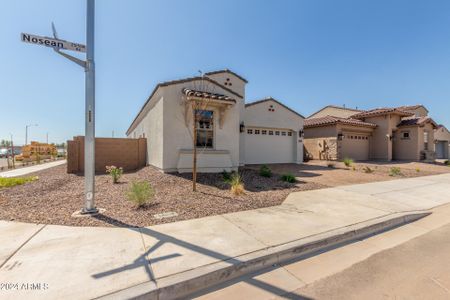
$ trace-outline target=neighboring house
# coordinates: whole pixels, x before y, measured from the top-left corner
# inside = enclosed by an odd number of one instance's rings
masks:
[[[316,112],[309,116],[308,119],[312,118],[316,118],[330,116],[345,118],[348,118],[353,115],[357,113],[363,111],[361,110],[342,107],[332,105],[328,105]]]
[[[357,160],[417,160],[434,161],[434,130],[437,124],[427,115],[428,111],[421,105],[392,108],[380,108],[359,112],[348,117],[330,116],[315,118],[309,118],[305,120],[305,146],[307,157],[314,159],[341,159],[348,157]],[[331,145],[335,141],[336,146],[331,149],[323,144]]]
[[[436,158],[439,159],[449,159],[450,147],[450,132],[445,126],[441,125],[439,125],[435,131],[434,134],[436,153]]]
[[[216,172],[236,170],[246,164],[279,163],[301,163],[303,159],[303,117],[273,98],[269,98],[245,105],[245,87],[248,81],[230,70],[207,72],[204,76],[160,83],[156,86],[127,131],[127,136],[132,138],[143,137],[147,138],[147,163],[156,167],[165,172],[192,172],[194,123],[192,103],[197,103],[196,107],[200,107],[200,119],[195,126],[197,139],[196,143],[198,151],[197,166],[199,172]]]

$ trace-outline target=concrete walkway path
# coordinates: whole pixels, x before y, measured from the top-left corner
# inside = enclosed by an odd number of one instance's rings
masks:
[[[26,175],[32,173],[50,168],[64,164],[68,161],[65,160],[60,160],[52,162],[44,163],[27,167],[20,168],[8,171],[2,172],[0,172],[0,177],[6,177],[4,178],[11,177],[16,177]]]
[[[10,290],[0,290],[0,299],[90,299],[125,290],[122,294],[116,294],[117,299],[130,296],[125,289],[132,288],[147,290],[169,285],[183,278],[190,278],[209,270],[240,264],[253,255],[273,251],[291,243],[310,239],[322,234],[332,237],[337,232],[352,230],[353,226],[362,226],[403,213],[422,211],[450,202],[450,174],[372,183],[293,193],[279,206],[203,218],[142,228],[120,228],[76,227],[28,224],[0,221],[0,281],[15,284]],[[25,289],[23,283],[41,284],[39,289]]]

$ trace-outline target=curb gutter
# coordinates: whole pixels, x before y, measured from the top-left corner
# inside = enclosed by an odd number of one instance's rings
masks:
[[[186,298],[195,293],[244,275],[260,271],[271,266],[280,264],[318,252],[323,252],[342,245],[348,243],[363,239],[415,221],[431,214],[431,212],[410,212],[408,213],[396,213],[364,222],[340,228],[284,244],[267,248],[233,258],[233,262],[222,261],[187,271],[144,283],[116,292],[102,296],[96,299],[108,300],[112,299],[163,300]]]

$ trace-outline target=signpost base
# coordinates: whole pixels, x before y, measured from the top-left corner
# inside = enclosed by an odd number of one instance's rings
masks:
[[[106,210],[102,208],[94,208],[96,209],[88,210],[82,209],[77,211],[72,214],[72,217],[90,217],[98,215],[104,213]]]

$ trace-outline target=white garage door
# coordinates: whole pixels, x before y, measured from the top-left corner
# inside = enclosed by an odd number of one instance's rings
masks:
[[[245,144],[245,164],[259,164],[282,163],[292,163],[295,161],[294,150],[294,138],[292,131],[272,129],[246,129]]]
[[[346,158],[350,158],[354,160],[369,160],[369,138],[367,135],[363,135],[356,133],[345,133],[341,142],[340,157],[342,159]]]
[[[440,159],[444,159],[448,158],[448,154],[447,151],[449,151],[445,148],[448,148],[448,142],[446,141],[438,141],[436,145],[436,158]]]

